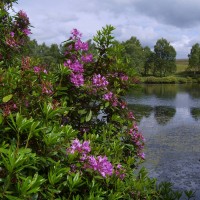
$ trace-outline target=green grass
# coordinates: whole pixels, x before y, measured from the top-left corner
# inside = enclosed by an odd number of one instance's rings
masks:
[[[188,59],[177,59],[176,61],[177,69],[176,74],[182,73],[183,72],[187,70],[188,66]]]

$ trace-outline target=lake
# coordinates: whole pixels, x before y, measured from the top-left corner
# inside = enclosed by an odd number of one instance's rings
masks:
[[[146,159],[144,166],[149,170],[150,176],[158,179],[158,181],[169,181],[173,183],[175,189],[182,190],[187,189],[187,190],[191,189],[196,191],[196,197],[200,200],[200,85],[191,85],[187,84],[179,85],[174,84],[158,85],[150,84],[152,85],[140,85],[129,93],[126,98],[130,108],[134,112],[139,128],[145,137],[146,139],[146,145],[145,149]]]

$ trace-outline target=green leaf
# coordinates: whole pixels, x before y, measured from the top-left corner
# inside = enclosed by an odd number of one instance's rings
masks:
[[[13,96],[11,93],[10,95],[8,95],[4,97],[3,98],[3,102],[5,103],[9,101],[9,99],[10,101]]]
[[[108,107],[110,104],[110,102],[106,102],[105,105],[105,107]]]
[[[0,116],[0,125],[3,121],[3,117],[1,113]]]
[[[90,110],[91,111],[87,114],[86,118],[86,122],[90,121],[92,117],[92,111]]]

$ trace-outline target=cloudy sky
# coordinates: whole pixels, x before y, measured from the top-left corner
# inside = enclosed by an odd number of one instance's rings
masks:
[[[79,29],[83,34],[83,39],[87,40],[93,37],[97,31],[107,24],[113,25],[116,29],[114,33],[117,40],[122,41],[128,40],[132,35],[138,38],[143,46],[153,47],[158,39],[165,38],[173,45],[177,52],[177,58],[186,58],[193,44],[197,42],[200,43],[200,0],[55,0],[19,0],[18,3],[14,7],[16,11],[21,10],[26,11],[34,28],[32,28],[32,38],[34,38],[40,43],[44,42],[47,44],[55,43],[59,44],[68,38],[71,30],[75,28]]]

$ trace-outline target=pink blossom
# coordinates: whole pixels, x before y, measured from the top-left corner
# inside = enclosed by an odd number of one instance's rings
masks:
[[[125,178],[125,174],[124,173],[125,169],[123,168],[121,164],[118,164],[115,171],[116,176],[120,178],[122,180]]]
[[[42,85],[42,93],[45,94],[49,94],[49,95],[53,93],[53,88],[50,82],[43,82]]]
[[[122,110],[123,109],[126,108],[127,105],[126,102],[122,102],[121,105]]]
[[[83,65],[77,60],[74,61],[76,62],[72,63],[71,60],[68,60],[67,63],[69,66],[69,67],[73,72],[78,73],[83,73],[84,72]]]
[[[80,50],[87,51],[88,49],[88,43],[86,43],[82,42],[79,38],[75,43],[75,49],[76,51]]]
[[[90,144],[90,142],[88,141],[84,141],[81,145],[81,142],[77,139],[76,139],[72,141],[72,143],[71,147],[67,149],[67,152],[73,154],[76,152],[80,153],[82,154],[82,158],[85,158],[86,160],[86,155],[91,151]]]
[[[21,9],[18,13],[18,16],[22,18],[28,18],[26,13],[22,10]]]
[[[39,73],[41,70],[41,68],[36,66],[33,68],[35,73]]]
[[[13,37],[9,38],[6,38],[6,44],[11,47],[18,47],[18,45],[16,41]]]
[[[93,156],[88,156],[88,168],[90,168],[94,170],[99,172],[103,177],[110,176],[113,174],[113,167],[112,165],[108,160],[106,156],[102,157],[103,156],[99,156],[96,158]]]
[[[122,81],[127,81],[128,80],[128,76],[126,75],[121,75],[120,78]]]
[[[133,114],[133,112],[129,112],[128,114],[128,118],[131,119],[135,119],[135,118]]]
[[[72,73],[70,79],[73,84],[77,87],[79,87],[83,85],[84,83],[84,81],[83,74],[78,74]]]
[[[82,56],[81,59],[83,62],[87,63],[92,62],[93,58],[93,55],[91,54],[87,54],[89,55]]]
[[[103,97],[104,100],[111,101],[113,96],[113,93],[111,92],[104,94]]]
[[[92,79],[92,81],[93,85],[97,87],[101,87],[106,88],[106,87],[109,83],[103,75],[102,77],[99,73],[98,75],[95,74]]]
[[[46,74],[48,74],[47,70],[45,69],[42,71]]]
[[[15,33],[14,32],[10,32],[10,36],[13,37],[14,37]]]
[[[30,35],[31,33],[30,29],[23,29],[22,32],[26,35]]]
[[[74,38],[79,38],[83,35],[76,29],[73,29],[71,32],[71,33],[73,37],[71,38],[76,39]]]
[[[139,153],[138,152],[138,156],[144,160],[145,158],[145,153],[143,152]]]

